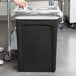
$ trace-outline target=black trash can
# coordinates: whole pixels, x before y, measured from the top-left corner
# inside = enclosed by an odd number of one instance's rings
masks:
[[[24,20],[24,18],[16,18],[17,35],[18,51],[18,71],[21,72],[55,72],[56,68],[56,52],[57,36],[57,32],[58,18],[54,18],[52,19],[53,18],[48,19],[50,18],[45,19],[47,18],[43,19],[45,18],[41,19],[43,18],[39,19],[40,18],[36,19],[27,19],[26,16]]]

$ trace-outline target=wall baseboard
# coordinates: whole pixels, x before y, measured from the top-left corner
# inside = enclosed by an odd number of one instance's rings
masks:
[[[5,15],[1,16],[0,14],[0,21],[7,21],[7,16]],[[15,21],[15,19],[13,18],[11,18],[11,21]]]

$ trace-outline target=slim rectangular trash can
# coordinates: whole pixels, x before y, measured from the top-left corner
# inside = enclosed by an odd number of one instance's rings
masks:
[[[18,51],[18,71],[21,72],[55,72],[56,68],[56,52],[57,36],[57,32],[58,18],[48,19],[44,18],[46,19],[23,19],[19,18],[21,19],[16,18],[17,35]]]

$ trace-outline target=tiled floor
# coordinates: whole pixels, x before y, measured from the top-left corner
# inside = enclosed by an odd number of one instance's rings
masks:
[[[44,72],[46,73],[37,72],[33,73],[35,72],[31,73],[33,72],[18,72],[17,69],[17,62],[18,61],[14,60],[10,62],[5,62],[5,64],[1,66],[0,67],[0,76],[76,76],[76,29],[74,30],[66,27],[62,30],[57,29],[59,30],[58,31],[57,46],[57,65],[56,63],[57,67],[56,72],[54,73],[49,73],[51,72],[48,73]],[[0,25],[0,45],[7,46],[7,36],[6,33],[7,35],[6,31],[7,32],[5,23],[4,25]]]

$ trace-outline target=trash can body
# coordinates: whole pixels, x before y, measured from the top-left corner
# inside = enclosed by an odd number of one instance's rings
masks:
[[[42,20],[36,19],[16,19],[17,35],[18,52],[18,71],[21,72],[55,72],[56,68],[56,52],[57,36],[57,29],[58,19],[40,19]]]

